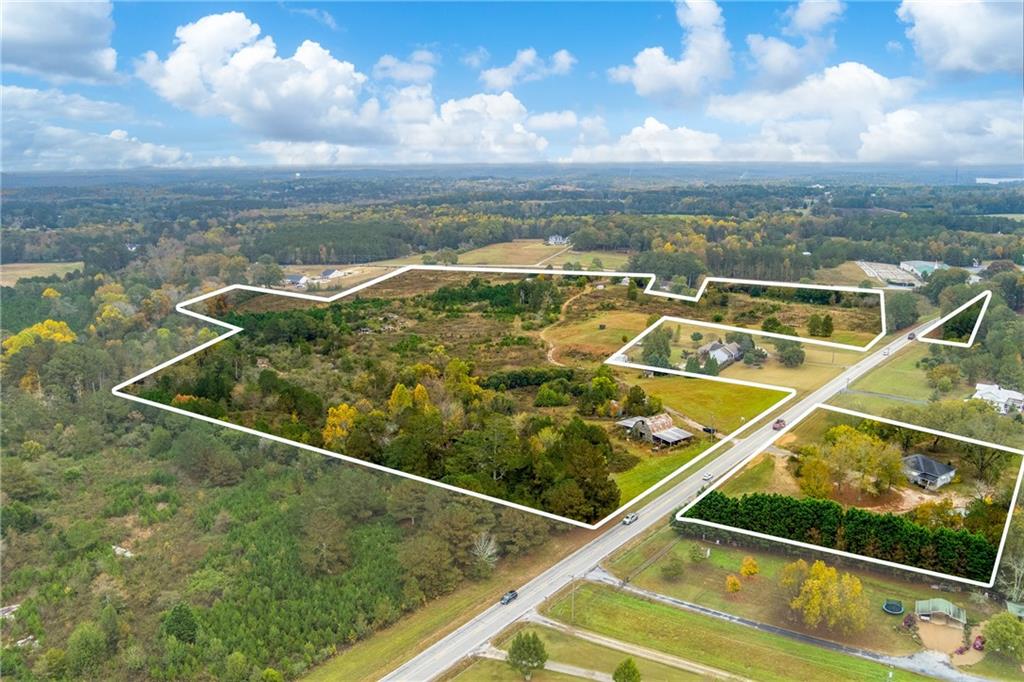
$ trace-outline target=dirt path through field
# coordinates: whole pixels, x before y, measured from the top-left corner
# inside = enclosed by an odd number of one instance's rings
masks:
[[[586,286],[583,290],[567,299],[563,303],[560,308],[560,321],[546,328],[540,332],[539,336],[548,346],[546,356],[548,361],[555,365],[564,367],[566,365],[558,360],[556,356],[556,345],[546,337],[547,331],[564,323],[564,319],[569,305],[578,298],[590,292],[590,287]]]
[[[572,249],[571,245],[564,249],[546,257],[537,262],[533,267],[538,267],[544,265],[548,261],[569,251]]]

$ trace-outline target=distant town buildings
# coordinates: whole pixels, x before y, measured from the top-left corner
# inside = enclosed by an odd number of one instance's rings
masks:
[[[972,399],[983,400],[992,406],[1001,414],[1009,414],[1024,411],[1024,393],[1008,389],[1001,388],[998,384],[992,384],[978,383]]]

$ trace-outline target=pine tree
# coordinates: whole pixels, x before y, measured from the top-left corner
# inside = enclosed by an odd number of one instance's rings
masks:
[[[167,635],[175,637],[178,641],[188,643],[195,643],[198,626],[191,608],[186,602],[179,602],[169,613],[164,622],[164,630]]]
[[[831,337],[833,333],[834,329],[833,322],[831,315],[826,314],[823,319],[821,325],[821,331],[820,336],[825,337]]]
[[[640,682],[642,678],[640,672],[632,658],[628,658],[623,661],[619,665],[615,670],[612,677],[614,682]]]
[[[530,679],[534,670],[543,668],[548,658],[544,645],[537,634],[532,632],[521,632],[515,638],[509,648],[507,661],[511,667],[521,673],[526,680]]]

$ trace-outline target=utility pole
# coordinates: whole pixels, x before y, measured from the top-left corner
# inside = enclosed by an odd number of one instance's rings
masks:
[[[574,603],[575,587],[575,583],[576,577],[574,574],[571,579],[571,619],[570,623],[574,625],[575,619],[575,607]]]

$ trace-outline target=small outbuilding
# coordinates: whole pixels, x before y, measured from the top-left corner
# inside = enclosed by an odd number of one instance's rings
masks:
[[[952,481],[956,473],[956,469],[948,465],[921,454],[913,454],[903,459],[904,472],[910,482],[929,490],[936,490]]]
[[[617,425],[627,430],[631,437],[648,442],[655,445],[673,446],[691,439],[694,435],[675,426],[671,416],[665,412],[657,415],[646,417],[632,417],[615,422]]]
[[[934,598],[926,600],[917,601],[915,607],[915,613],[921,620],[932,621],[938,620],[948,624],[962,627],[967,623],[967,616],[965,610],[942,598]]]

